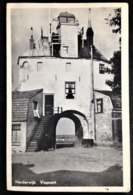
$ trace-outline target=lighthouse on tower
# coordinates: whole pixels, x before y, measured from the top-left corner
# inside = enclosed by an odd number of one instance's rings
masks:
[[[77,19],[75,18],[74,14],[73,14],[66,12],[61,12],[58,17],[57,31],[58,36],[59,34],[60,40],[60,56],[63,57],[78,57],[78,30],[77,28],[79,24]]]

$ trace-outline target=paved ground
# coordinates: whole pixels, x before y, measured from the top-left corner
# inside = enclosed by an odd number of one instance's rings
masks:
[[[13,154],[12,161],[14,163],[21,163],[28,166],[30,170],[36,174],[38,174],[62,170],[76,171],[93,172],[101,172],[106,170],[112,166],[114,166],[118,165],[122,167],[122,150],[118,148],[108,147],[102,147],[84,148],[76,147],[78,148],[69,147],[67,148],[61,148],[57,149],[54,151],[50,151],[46,152],[42,151],[34,153],[17,154]],[[29,166],[32,165],[31,167]]]

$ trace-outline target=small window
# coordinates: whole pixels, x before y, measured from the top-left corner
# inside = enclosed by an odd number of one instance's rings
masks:
[[[64,54],[68,54],[68,46],[63,46],[63,52]]]
[[[65,82],[65,91],[66,99],[75,99],[75,82]]]
[[[37,62],[37,71],[41,71],[43,67],[43,62]]]
[[[26,61],[24,61],[21,67],[22,69],[24,66],[25,69],[29,69],[29,63]]]
[[[19,147],[21,140],[21,124],[13,124],[12,127],[12,145],[14,146],[18,145]]]
[[[68,22],[75,22],[75,18],[71,17],[68,17]]]
[[[70,72],[71,70],[71,63],[67,62],[66,65],[66,72]]]
[[[66,23],[67,22],[67,18],[65,17],[60,17],[60,22],[62,23]]]
[[[100,74],[104,74],[105,72],[105,68],[104,64],[99,64],[99,72]]]
[[[103,99],[96,99],[96,113],[103,113]]]

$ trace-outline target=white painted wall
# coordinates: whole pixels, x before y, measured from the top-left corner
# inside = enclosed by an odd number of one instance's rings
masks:
[[[33,58],[26,58],[28,59],[21,58],[19,62],[19,66],[20,66],[24,63],[23,62],[27,60],[29,64],[29,69],[21,68],[20,67],[20,72],[19,81],[21,85],[20,89],[21,91],[38,89],[43,88],[45,94],[52,93],[54,94],[54,107],[63,107],[63,110],[67,110],[71,109],[79,111],[88,116],[90,113],[90,100],[92,89],[91,81],[90,60],[84,59],[66,59],[50,57],[35,57]],[[75,99],[66,99],[65,94],[65,81],[75,81],[76,83],[76,92]],[[69,72],[66,71],[66,65],[67,61],[71,63],[71,71]],[[37,62],[40,61],[44,62],[43,63],[41,68],[37,72]],[[28,79],[23,80],[24,76],[26,79],[28,74]]]
[[[89,123],[89,131],[94,137],[94,132],[91,132],[94,130],[93,123],[93,117],[91,117],[91,111],[92,85],[91,62],[91,60],[85,59],[76,59],[49,57],[36,57],[32,58],[28,57],[29,58],[20,58],[19,63],[19,81],[20,91],[25,91],[43,88],[44,95],[47,94],[54,94],[54,107],[63,107],[63,111],[68,110],[76,110],[82,113],[87,116]],[[93,64],[94,70],[94,83],[95,89],[102,90],[110,90],[110,88],[105,84],[105,80],[114,77],[110,74],[99,74],[99,63],[103,63],[94,60]],[[65,94],[65,82],[73,81],[76,82],[76,92],[75,99],[66,99]],[[69,71],[66,71],[66,63],[71,63],[71,69],[69,66]],[[27,61],[29,65],[26,68],[22,66],[25,61]],[[45,99],[44,97],[43,108],[43,113],[45,113]],[[42,65],[37,69],[37,62],[42,62]]]
[[[22,153],[26,151],[26,130],[27,126],[25,125],[28,123],[24,122],[14,122],[11,124],[21,124],[21,129],[20,136],[21,140],[20,138],[21,142],[19,146],[12,146],[12,152],[15,153],[13,152],[17,153],[21,153],[22,151]]]

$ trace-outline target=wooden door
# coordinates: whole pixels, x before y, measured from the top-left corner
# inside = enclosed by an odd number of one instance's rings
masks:
[[[53,95],[45,95],[45,115],[53,115],[54,99]]]

